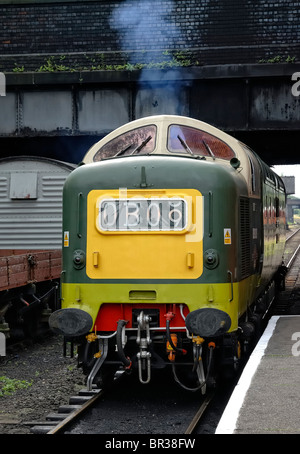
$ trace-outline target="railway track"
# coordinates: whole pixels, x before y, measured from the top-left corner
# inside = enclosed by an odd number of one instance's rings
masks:
[[[299,252],[300,248],[300,228],[298,228],[286,237],[286,245],[284,255],[284,261],[288,270],[290,269]]]
[[[90,391],[83,389],[75,396],[69,398],[69,404],[60,406],[56,413],[52,413],[46,416],[45,421],[27,423],[31,425],[31,432],[35,434],[52,434],[73,433],[72,426],[80,424],[81,419],[87,414],[97,407],[100,415],[103,402],[98,403],[105,395],[105,391],[98,389],[94,389]],[[185,412],[183,411],[181,416],[184,420],[181,425],[178,425],[178,433],[184,433],[184,435],[189,435],[194,434],[206,410],[211,403],[214,397],[214,393],[210,393],[199,400],[199,407],[196,405],[194,410],[187,417]],[[125,418],[125,413],[121,404],[122,410],[119,414],[119,418]],[[167,427],[163,427],[162,433],[167,434],[174,432],[168,432]],[[182,432],[182,426],[186,426],[187,420],[189,422],[185,430]],[[101,424],[101,421],[95,420],[95,424]],[[139,419],[138,411],[135,418]],[[152,433],[159,433],[161,432],[156,430]],[[134,427],[138,425],[133,422]],[[180,403],[177,410],[180,410]],[[113,427],[111,432],[114,433]],[[137,430],[136,434],[140,434]],[[108,404],[109,406],[109,397]]]
[[[61,406],[56,413],[53,413],[46,416],[46,420],[33,424],[32,422],[31,433],[55,434],[67,432],[71,426],[79,422],[82,417],[98,405],[101,397],[105,395],[104,391],[100,389],[94,389],[90,391],[83,389],[77,395],[70,398],[68,405]],[[204,396],[197,409],[193,409],[193,416],[189,416],[189,422],[184,432],[185,435],[192,435],[197,429],[206,411],[211,404],[214,397],[214,393]],[[300,229],[296,229],[287,239],[287,245],[284,258],[289,273],[294,262],[300,251],[299,241],[300,235]],[[280,298],[279,302],[275,306],[277,311],[286,310],[287,304],[285,299]],[[181,428],[178,427],[178,433],[182,433]],[[120,401],[120,407],[124,407]],[[140,432],[137,430],[136,435]],[[122,378],[121,375],[117,378]],[[124,410],[123,417],[126,410]],[[186,416],[183,417],[187,420]],[[164,433],[166,433],[164,427]],[[72,433],[72,431],[66,433]]]
[[[187,435],[193,434],[195,430],[199,424],[203,415],[208,407],[212,401],[215,395],[214,393],[209,393],[205,398],[203,402],[200,406],[199,409],[188,426],[185,432],[186,436]]]
[[[92,390],[83,389],[79,391],[78,395],[69,398],[69,404],[63,405],[59,407],[57,412],[51,413],[46,416],[45,421],[33,422],[35,423],[30,422],[27,424],[31,425],[31,432],[38,434],[54,434],[61,433],[71,424],[79,419],[85,411],[92,408],[100,398],[104,395],[105,391],[94,386]],[[122,377],[123,373],[115,375],[115,383]]]
[[[296,282],[297,282],[299,272],[300,236],[300,228],[296,228],[292,233],[287,236],[284,257],[284,261],[287,271],[285,278],[285,284],[284,288],[277,296],[272,309],[272,315],[287,315],[293,313],[293,308],[299,299],[299,290],[297,290]]]
[[[34,424],[31,428],[31,432],[37,434],[53,434],[62,433],[68,426],[70,424],[75,421],[87,410],[92,407],[99,398],[103,395],[103,391],[100,389],[93,389],[91,392],[84,389],[79,392],[78,395],[70,398],[68,405],[64,405],[59,408],[57,413],[52,413],[46,416],[46,420]]]

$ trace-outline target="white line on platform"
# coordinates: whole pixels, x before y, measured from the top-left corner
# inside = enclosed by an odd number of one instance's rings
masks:
[[[233,392],[216,429],[215,434],[233,434],[235,429],[241,407],[242,407],[246,394],[250,386],[253,377],[264,354],[266,348],[276,326],[279,316],[273,316],[270,320],[263,334],[252,353]]]

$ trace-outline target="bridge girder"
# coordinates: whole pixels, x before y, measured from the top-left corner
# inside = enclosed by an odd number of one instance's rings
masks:
[[[66,138],[71,143],[77,137],[101,137],[117,127],[129,121],[149,115],[164,114],[173,114],[190,116],[212,124],[234,135],[254,148],[269,164],[299,163],[297,147],[300,137],[300,96],[298,96],[295,75],[297,68],[292,64],[228,65],[160,70],[126,71],[127,72],[104,71],[69,73],[6,73],[6,96],[0,97],[0,141],[4,143],[16,144],[20,138],[33,142],[47,138],[51,140]]]

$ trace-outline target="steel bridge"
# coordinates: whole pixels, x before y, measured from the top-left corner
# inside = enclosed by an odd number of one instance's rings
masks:
[[[246,142],[269,164],[299,163],[298,145],[300,141],[300,69],[294,64],[279,64],[228,65],[137,71],[97,71],[42,73],[6,73],[6,95],[0,97],[0,133],[1,155],[38,154],[78,163],[91,144],[117,127],[127,122],[144,116],[160,114],[173,114],[190,116],[210,123]]]

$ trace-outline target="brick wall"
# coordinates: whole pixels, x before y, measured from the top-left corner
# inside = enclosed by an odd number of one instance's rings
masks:
[[[36,70],[45,65],[43,69],[75,69],[82,68],[87,69],[106,68],[110,65],[118,65],[144,63],[160,63],[162,66],[176,60],[185,65],[235,64],[252,63],[272,59],[285,61],[288,57],[300,61],[300,2],[287,0],[136,0],[120,1],[116,0],[84,1],[75,2],[4,4],[0,5],[0,71],[23,70]]]

